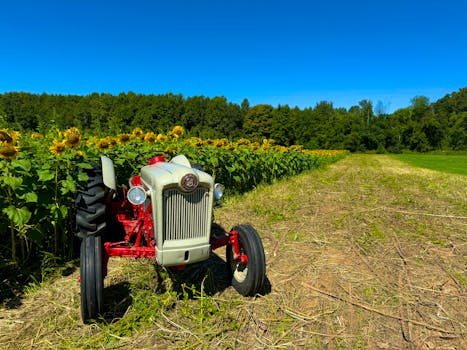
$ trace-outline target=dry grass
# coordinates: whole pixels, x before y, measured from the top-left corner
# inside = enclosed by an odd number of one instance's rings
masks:
[[[214,348],[361,349],[467,349],[466,332],[467,278],[466,274],[467,178],[409,167],[387,156],[353,155],[322,171],[309,173],[232,199],[216,213],[217,220],[228,229],[239,222],[251,222],[261,233],[267,254],[268,274],[271,290],[263,296],[254,299],[242,298],[226,284],[222,260],[215,258],[175,279],[167,279],[165,271],[157,271],[146,261],[111,260],[110,274],[106,280],[107,312],[103,321],[91,326],[81,324],[79,317],[79,296],[78,273],[51,282],[26,297],[19,309],[3,310],[0,317],[0,349],[79,348]],[[182,285],[188,281],[194,282],[193,288]]]

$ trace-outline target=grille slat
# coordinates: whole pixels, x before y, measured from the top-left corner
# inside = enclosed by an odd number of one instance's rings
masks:
[[[209,207],[209,189],[200,187],[190,193],[185,193],[175,189],[165,189],[163,195],[163,237],[164,241],[169,240],[179,240],[202,237],[206,235],[208,231],[210,223],[207,219]]]

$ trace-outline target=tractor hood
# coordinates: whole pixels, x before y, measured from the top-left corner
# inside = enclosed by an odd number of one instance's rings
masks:
[[[144,185],[149,189],[152,206],[152,216],[154,220],[154,235],[156,239],[156,259],[159,264],[165,266],[173,266],[205,260],[210,256],[210,234],[214,193],[213,189],[214,185],[212,177],[206,173],[191,167],[189,161],[183,156],[177,156],[169,162],[159,162],[141,168],[141,179]]]
[[[190,192],[186,188],[185,183],[188,181],[197,183],[195,188],[199,186],[212,188],[214,184],[213,179],[210,175],[197,169],[193,169],[185,156],[179,155],[171,160],[170,162],[160,162],[146,166],[141,169],[141,178],[144,184],[152,190],[161,191],[166,188],[173,187],[171,188],[177,187],[181,191]]]

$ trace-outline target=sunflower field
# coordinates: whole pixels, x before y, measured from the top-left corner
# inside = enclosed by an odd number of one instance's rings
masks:
[[[205,140],[194,137],[185,137],[183,127],[176,126],[166,134],[147,133],[138,128],[129,133],[101,138],[82,135],[79,129],[73,127],[64,131],[56,129],[44,135],[35,132],[22,134],[14,130],[0,129],[0,234],[2,238],[0,245],[0,267],[18,266],[45,254],[69,258],[74,255],[74,203],[77,190],[88,178],[84,170],[92,168],[102,154],[113,160],[119,183],[127,183],[130,176],[137,174],[152,156],[163,155],[168,159],[178,154],[184,154],[191,162],[200,164],[219,182],[225,186],[227,193],[240,193],[248,191],[261,183],[267,183],[333,162],[347,155],[347,151],[321,150],[307,150],[299,146],[286,147],[277,145],[271,140],[255,142],[242,138],[234,142],[224,139]]]

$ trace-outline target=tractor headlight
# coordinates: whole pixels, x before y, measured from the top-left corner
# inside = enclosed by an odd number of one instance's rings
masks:
[[[215,183],[214,186],[214,198],[215,200],[219,200],[223,195],[224,190],[224,186],[223,185],[219,183]]]
[[[135,186],[130,188],[127,194],[128,201],[132,204],[135,205],[140,205],[144,203],[147,197],[147,193],[145,189],[141,186]]]

